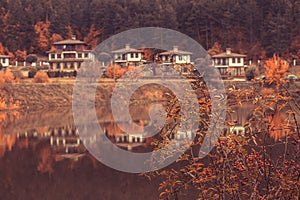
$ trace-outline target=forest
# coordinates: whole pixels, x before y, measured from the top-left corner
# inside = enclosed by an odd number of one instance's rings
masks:
[[[0,54],[7,54],[13,56],[15,60],[23,61],[28,54],[33,54],[45,55],[55,41],[68,38],[74,35],[88,43],[89,47],[93,48],[100,42],[115,34],[132,28],[152,26],[168,28],[179,31],[190,36],[197,41],[207,50],[211,49],[217,42],[222,48],[231,47],[234,51],[247,54],[250,59],[263,59],[271,57],[274,53],[286,59],[299,59],[300,55],[300,0],[222,0],[133,0],[79,0],[75,1],[69,0],[0,0]]]

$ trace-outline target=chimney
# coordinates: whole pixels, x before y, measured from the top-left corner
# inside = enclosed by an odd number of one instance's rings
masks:
[[[130,44],[126,44],[125,49],[128,50],[130,49]]]
[[[226,53],[227,55],[231,54],[231,48],[226,48]]]
[[[174,52],[178,52],[178,46],[174,46],[173,49]]]
[[[76,35],[72,35],[71,38],[72,40],[76,40]]]

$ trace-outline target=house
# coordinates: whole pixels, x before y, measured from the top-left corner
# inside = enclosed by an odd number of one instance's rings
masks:
[[[228,48],[227,47],[226,52],[222,53],[212,56],[213,61],[214,65],[219,71],[222,77],[225,78],[233,77],[234,78],[244,78],[245,76],[245,66],[246,68],[245,61],[246,55],[234,53],[233,54],[230,48]]]
[[[183,51],[178,49],[178,46],[174,46],[173,49],[173,50],[163,52],[158,54],[158,59],[164,64],[190,64],[191,62],[191,57],[192,53],[191,52]]]
[[[124,48],[112,51],[111,53],[114,55],[114,63],[120,64],[121,66],[136,65],[137,65],[143,62],[143,54],[144,54],[143,50],[139,50],[137,49],[131,48],[129,44],[127,44]]]
[[[9,62],[10,56],[6,55],[0,55],[0,66],[4,67],[8,67],[9,66]]]
[[[77,40],[75,36],[74,36],[70,39],[59,41],[54,43],[51,49],[48,53],[48,61],[50,66],[50,70],[53,71],[76,71],[80,68],[81,64],[85,61],[93,61],[94,59],[94,55],[90,52],[92,51],[87,49],[87,45],[84,41]]]

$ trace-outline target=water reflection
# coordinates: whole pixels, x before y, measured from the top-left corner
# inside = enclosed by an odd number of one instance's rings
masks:
[[[93,158],[86,149],[80,139],[78,131],[74,125],[72,113],[71,109],[62,109],[53,110],[45,110],[37,112],[18,111],[2,112],[0,114],[0,199],[120,199],[124,200],[129,199],[158,199],[158,193],[157,189],[161,180],[157,179],[150,181],[143,177],[133,174],[118,172],[103,165]],[[130,132],[126,133],[112,121],[108,106],[97,110],[101,127],[105,130],[105,134],[110,140],[121,148],[132,151],[140,152],[151,150],[151,139],[140,133],[148,131],[142,128],[149,123],[149,116],[147,115],[149,106],[140,107],[136,106],[134,111],[144,118],[133,120],[140,125],[140,129],[131,129],[127,127]],[[234,112],[227,118],[232,121],[236,121],[235,126],[229,128],[231,133],[239,134],[243,134],[245,130],[244,125],[253,111],[252,107],[248,105],[240,107],[232,107]],[[183,139],[192,135],[178,134],[176,139]],[[194,199],[187,196],[186,199]],[[101,115],[101,113],[106,113],[106,115]]]
[[[71,110],[64,109],[35,112],[20,111],[19,113],[13,112],[5,112],[1,113],[0,130],[0,199],[65,199],[135,199],[158,199],[158,188],[160,180],[156,179],[150,181],[144,177],[133,174],[119,172],[103,165],[93,158],[87,151],[79,138],[77,129],[74,126],[72,114]],[[109,123],[105,123],[107,132],[111,135],[113,124]],[[142,144],[146,141],[135,141]]]

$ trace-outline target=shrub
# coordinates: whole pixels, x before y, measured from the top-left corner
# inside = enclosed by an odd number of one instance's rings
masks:
[[[38,71],[34,77],[34,82],[37,83],[46,83],[50,82],[50,80],[47,74],[48,73],[46,73],[43,71]]]
[[[108,66],[106,69],[105,75],[109,78],[113,78],[115,77],[117,79],[121,77],[126,73],[126,69],[125,69],[118,65],[110,65],[112,66]]]
[[[6,68],[6,70],[4,74],[4,76],[5,82],[10,83],[14,80],[14,76],[12,72],[11,73],[10,68]]]
[[[28,78],[34,78],[37,72],[34,68],[34,70],[32,69],[31,69],[28,74]]]
[[[254,78],[256,75],[256,67],[255,66],[251,66],[247,68],[245,72],[246,79],[249,81],[253,79],[254,79]]]
[[[37,56],[32,54],[30,56],[29,54],[26,58],[26,62],[31,63],[37,62]]]
[[[4,86],[5,80],[4,76],[4,72],[2,71],[0,71],[0,88],[3,88]]]

